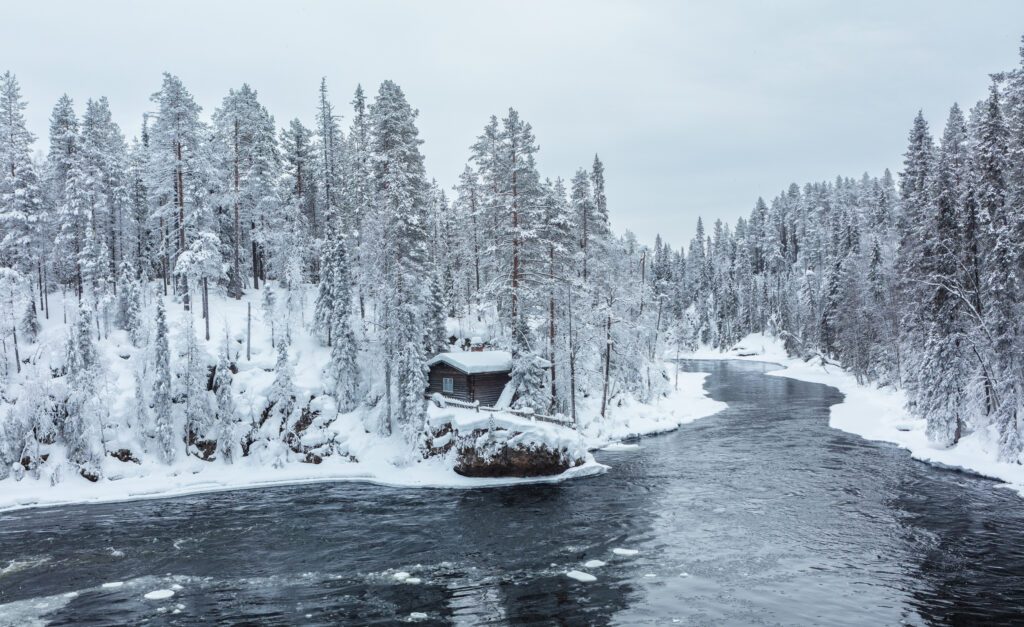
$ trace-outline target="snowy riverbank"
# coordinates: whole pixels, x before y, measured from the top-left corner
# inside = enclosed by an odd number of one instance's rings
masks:
[[[669,432],[694,421],[718,413],[727,407],[726,403],[711,399],[704,390],[704,383],[709,373],[679,372],[678,377],[678,389],[670,390],[667,395],[647,404],[624,399],[621,405],[611,407],[607,419],[601,419],[597,411],[587,412],[581,420],[581,430],[591,450],[616,446],[624,440]],[[672,364],[665,364],[670,376],[675,377]]]
[[[467,489],[533,483],[553,483],[596,475],[608,471],[609,467],[595,461],[592,454],[584,452],[586,462],[559,475],[527,478],[478,478],[464,477],[454,472],[450,460],[439,458],[408,463],[409,449],[398,438],[384,439],[366,434],[362,441],[349,443],[359,454],[356,462],[337,457],[326,457],[321,464],[290,462],[278,469],[244,461],[231,465],[188,458],[171,467],[155,462],[127,468],[133,474],[107,477],[95,483],[78,476],[68,476],[54,486],[32,479],[0,481],[0,511],[71,504],[100,503],[172,497],[211,492],[325,482],[356,481],[399,487]],[[725,409],[726,404],[710,399],[703,388],[707,373],[679,373],[679,388],[653,404],[631,403],[613,409],[612,419],[602,423],[596,415],[588,417],[583,429],[584,442],[589,450],[618,446],[623,439],[667,432]],[[432,420],[442,413],[449,414],[458,412],[432,409]],[[460,426],[471,427],[466,416],[459,416]],[[553,431],[541,423],[540,430]],[[552,432],[553,441],[561,436]],[[498,420],[499,426],[509,419]]]
[[[471,478],[456,474],[454,454],[424,459],[407,435],[384,436],[378,433],[381,407],[362,405],[350,412],[339,412],[322,375],[330,352],[309,334],[300,310],[288,352],[294,368],[294,389],[297,400],[309,409],[310,423],[298,436],[301,446],[315,452],[316,462],[285,447],[263,450],[228,463],[220,459],[204,460],[182,452],[169,464],[152,450],[152,440],[137,414],[136,375],[147,351],[134,346],[125,332],[113,330],[95,345],[102,367],[95,387],[103,407],[102,434],[105,451],[95,483],[81,476],[68,461],[67,448],[58,443],[44,445],[46,460],[36,472],[0,479],[0,511],[32,507],[170,497],[207,492],[315,482],[361,481],[393,486],[471,488],[534,482],[555,482],[598,474],[607,470],[589,451],[616,445],[627,438],[665,432],[724,409],[726,404],[709,399],[703,389],[706,373],[679,373],[678,387],[649,405],[627,398],[615,398],[602,419],[597,398],[581,398],[579,406],[580,427],[578,432],[544,423],[520,420],[518,424],[504,424],[515,417],[499,416],[497,422],[526,443],[564,451],[583,463],[557,475],[525,478]],[[274,380],[276,352],[271,345],[272,325],[257,302],[258,294],[248,294],[238,301],[211,294],[214,323],[210,341],[202,340],[202,329],[196,329],[204,362],[213,366],[224,346],[225,324],[236,371],[233,376],[232,397],[239,414],[239,430],[258,419]],[[64,305],[58,293],[50,295],[54,315],[44,321],[31,355],[43,367],[58,368],[68,328],[63,322]],[[167,298],[167,315],[176,356],[187,328],[183,307]],[[6,398],[32,393],[32,379],[13,379]],[[250,302],[252,306],[252,342],[247,359],[244,328]],[[459,412],[431,406],[431,422]],[[15,404],[0,403],[0,421],[12,419]],[[467,433],[481,415],[455,417]],[[312,294],[307,294],[301,310],[312,311]],[[176,404],[174,416],[179,425],[184,418]],[[127,452],[124,460],[112,456],[117,451]]]
[[[909,414],[905,409],[906,400],[903,391],[858,384],[855,378],[838,367],[823,364],[816,360],[806,362],[788,356],[780,340],[761,334],[752,334],[741,340],[732,350],[724,352],[702,349],[686,357],[694,359],[737,359],[778,363],[783,368],[768,374],[805,381],[824,384],[837,388],[845,397],[844,401],[831,407],[829,426],[871,440],[891,443],[909,451],[914,459],[939,466],[960,469],[1004,482],[1006,486],[1024,496],[1024,466],[997,461],[997,435],[994,430],[984,429],[968,434],[954,447],[939,448],[930,443],[926,435],[926,421]]]

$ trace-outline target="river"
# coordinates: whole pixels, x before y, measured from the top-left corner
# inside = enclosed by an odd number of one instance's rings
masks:
[[[493,623],[769,625],[1024,624],[1024,499],[991,481],[913,461],[906,452],[828,428],[828,408],[843,397],[830,387],[764,375],[774,366],[749,362],[687,362],[683,368],[711,373],[706,389],[730,408],[669,434],[642,439],[637,450],[596,453],[612,470],[601,476],[556,484],[472,490],[402,489],[355,483],[319,484],[217,493],[162,500],[28,510],[0,514],[0,624],[106,625],[281,624]],[[588,572],[597,580],[583,583],[565,576],[570,569]],[[145,593],[172,590],[171,598],[147,599]]]

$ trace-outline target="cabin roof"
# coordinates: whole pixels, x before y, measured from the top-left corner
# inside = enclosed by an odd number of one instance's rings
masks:
[[[478,352],[446,352],[438,354],[427,362],[427,367],[442,363],[446,364],[466,374],[496,373],[512,371],[512,357],[509,351],[480,351]]]
[[[490,350],[492,351],[464,352],[446,352],[438,354],[427,362],[427,367],[442,363],[446,364],[468,375],[490,373],[506,373],[512,370],[512,354],[508,351]],[[548,368],[549,364],[545,361],[544,366]]]

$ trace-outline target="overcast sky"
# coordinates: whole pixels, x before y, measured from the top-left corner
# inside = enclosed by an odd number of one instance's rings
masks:
[[[732,2],[436,2],[190,1],[165,2],[19,2],[6,5],[0,25],[0,61],[17,74],[29,103],[28,120],[44,149],[49,111],[62,92],[72,95],[80,112],[86,99],[106,94],[126,136],[133,137],[165,70],[179,75],[209,115],[231,87],[250,82],[281,127],[294,116],[311,125],[319,79],[326,75],[334,102],[345,113],[357,82],[373,94],[383,79],[396,80],[417,109],[429,174],[449,187],[463,167],[470,146],[490,115],[516,107],[537,133],[542,175],[568,177],[599,153],[606,166],[612,223],[651,242],[658,231],[676,246],[691,238],[696,217],[733,219],[748,212],[758,195],[770,198],[789,183],[898,170],[906,134],[915,112],[922,107],[933,126],[940,126],[952,101],[969,105],[984,95],[989,73],[1014,67],[1024,26],[1024,1],[925,2]]]

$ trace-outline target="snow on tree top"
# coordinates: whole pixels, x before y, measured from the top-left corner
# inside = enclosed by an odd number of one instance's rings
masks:
[[[432,366],[439,363],[444,363],[466,374],[475,374],[499,372],[510,372],[512,368],[512,354],[508,351],[495,351],[461,352],[447,352],[438,354],[427,362],[427,366]]]

